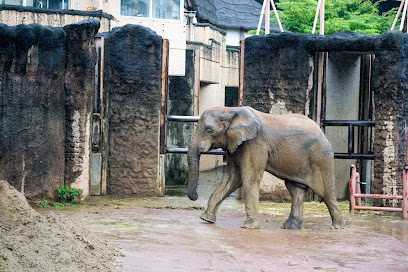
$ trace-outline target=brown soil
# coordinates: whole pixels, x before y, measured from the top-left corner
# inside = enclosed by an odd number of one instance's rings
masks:
[[[120,271],[115,268],[115,257],[118,251],[104,241],[94,235],[88,230],[80,226],[79,220],[73,220],[57,213],[52,213],[43,217],[29,206],[24,196],[5,181],[0,180],[0,272],[49,271]]]

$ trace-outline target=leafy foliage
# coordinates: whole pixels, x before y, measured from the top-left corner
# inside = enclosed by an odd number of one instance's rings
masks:
[[[67,186],[67,185],[62,186],[64,187],[58,187],[57,189],[58,197],[62,200],[70,201],[74,201],[78,195],[79,196],[82,192],[82,191],[76,188]]]
[[[346,30],[349,30],[354,32],[374,35],[384,33],[390,29],[396,13],[396,8],[379,15],[378,5],[383,1],[379,1],[374,4],[368,0],[326,0],[325,5],[325,34],[330,34]],[[318,0],[281,0],[277,4],[280,19],[286,30],[292,32],[311,34]],[[272,11],[271,16],[271,20],[277,21]],[[319,33],[319,18],[318,20],[316,33]]]

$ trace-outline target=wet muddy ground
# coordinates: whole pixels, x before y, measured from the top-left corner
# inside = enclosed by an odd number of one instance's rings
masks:
[[[290,203],[280,203],[261,202],[260,207],[261,230],[240,229],[240,225],[246,218],[243,204],[231,196],[222,204],[215,224],[206,223],[199,218],[205,207],[209,192],[220,176],[216,171],[202,174],[202,179],[207,179],[205,185],[200,188],[200,199],[194,203],[183,196],[138,199],[132,198],[94,197],[84,206],[59,210],[49,209],[39,209],[41,213],[59,212],[83,224],[93,232],[118,248],[122,253],[118,258],[122,271],[358,271],[408,271],[408,221],[401,220],[401,213],[387,213],[359,211],[353,216],[348,215],[348,201],[340,203],[348,224],[344,229],[330,230],[331,220],[324,203],[310,202],[305,204],[304,222],[302,230],[285,230],[280,227],[290,213]]]

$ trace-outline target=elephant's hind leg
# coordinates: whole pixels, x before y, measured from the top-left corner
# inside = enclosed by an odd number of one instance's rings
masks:
[[[288,219],[284,222],[283,227],[285,229],[301,229],[303,220],[303,214],[304,198],[308,188],[307,186],[296,182],[286,180],[285,183],[286,186],[289,191],[292,198],[292,202],[291,211]]]
[[[208,222],[213,223],[216,221],[216,213],[218,209],[221,204],[229,195],[242,186],[242,182],[240,176],[235,173],[235,165],[233,161],[227,159],[227,170],[223,177],[221,182],[217,186],[213,193],[211,195],[209,199],[207,208],[205,212],[200,216],[201,219]]]

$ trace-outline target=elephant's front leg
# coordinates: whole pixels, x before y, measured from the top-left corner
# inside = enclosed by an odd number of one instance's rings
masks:
[[[258,158],[251,157],[246,159],[242,164],[241,174],[243,183],[243,187],[245,200],[245,207],[247,218],[245,222],[241,226],[242,228],[253,229],[259,229],[260,225],[258,220],[259,208],[259,191],[260,183],[264,174],[265,164],[266,159],[262,159],[261,154],[257,154]]]
[[[283,228],[288,229],[301,229],[303,220],[303,214],[304,198],[308,188],[307,186],[296,182],[290,181],[285,181],[286,186],[289,191],[292,198],[292,202],[291,211],[288,219],[283,223]]]
[[[242,181],[241,183],[240,175],[235,172],[237,172],[235,162],[231,159],[227,158],[227,167],[226,172],[223,177],[221,182],[216,186],[216,188],[209,198],[208,205],[206,211],[202,214],[200,218],[208,222],[213,223],[216,221],[216,213],[219,207],[224,200],[234,191],[242,186]]]

